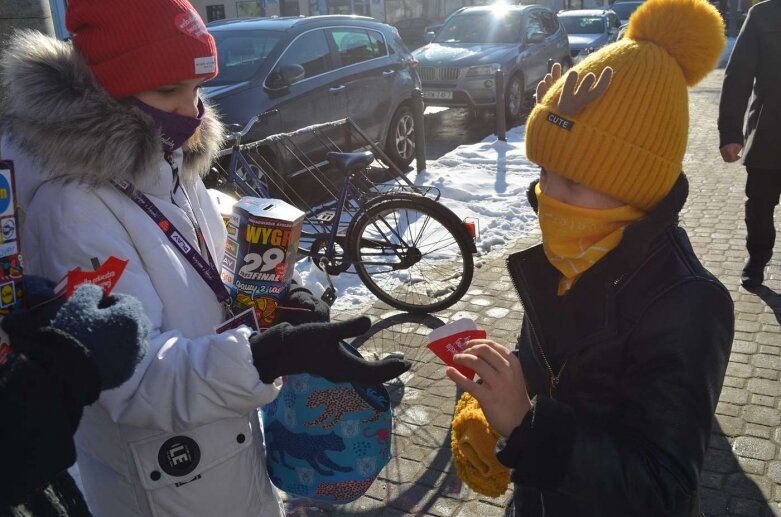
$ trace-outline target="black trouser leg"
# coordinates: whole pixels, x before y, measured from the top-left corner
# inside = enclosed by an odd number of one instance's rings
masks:
[[[772,256],[776,233],[773,218],[775,208],[778,204],[781,193],[781,170],[775,170],[747,168],[748,174],[745,191],[747,198],[745,205],[745,220],[747,232],[746,245],[750,261],[754,266],[763,267],[767,264]]]

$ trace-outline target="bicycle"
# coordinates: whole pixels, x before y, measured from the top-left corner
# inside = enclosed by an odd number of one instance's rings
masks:
[[[455,214],[437,201],[439,194],[435,188],[414,186],[405,176],[401,185],[378,185],[370,179],[369,168],[376,158],[372,151],[343,153],[328,137],[323,142],[327,164],[340,173],[341,186],[335,185],[323,169],[323,163],[315,163],[292,139],[301,132],[277,135],[249,144],[241,144],[240,140],[260,117],[254,117],[242,130],[231,134],[233,144],[228,153],[230,160],[221,189],[240,195],[267,197],[271,188],[290,193],[285,200],[305,211],[305,226],[298,249],[298,259],[311,259],[327,276],[329,285],[322,298],[332,304],[337,295],[329,277],[354,272],[376,297],[394,308],[417,314],[438,311],[454,305],[466,292],[473,278],[475,243],[467,228]],[[285,146],[311,174],[312,178],[328,193],[329,201],[312,206],[304,198],[293,191],[266,159],[260,163],[246,159],[246,150],[259,148],[270,141]],[[336,123],[355,128],[357,135],[366,137],[350,119],[304,128],[319,138]],[[383,153],[365,139],[375,152]]]

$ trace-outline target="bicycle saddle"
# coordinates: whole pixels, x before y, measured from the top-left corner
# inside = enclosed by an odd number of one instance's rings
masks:
[[[374,156],[371,151],[365,151],[361,152],[344,153],[340,152],[328,152],[326,156],[329,162],[336,168],[349,172],[356,169],[361,169],[365,168],[374,161]]]

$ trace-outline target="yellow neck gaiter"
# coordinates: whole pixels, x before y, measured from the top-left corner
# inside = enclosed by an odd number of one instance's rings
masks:
[[[538,215],[543,241],[544,252],[549,261],[563,276],[558,285],[558,296],[567,292],[582,273],[591,267],[619,244],[626,226],[644,216],[644,212],[629,205],[608,209],[587,209],[563,203],[543,194],[539,182],[534,189],[538,202]]]

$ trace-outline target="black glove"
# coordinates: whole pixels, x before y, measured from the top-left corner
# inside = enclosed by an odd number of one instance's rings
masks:
[[[110,389],[118,386],[130,378],[136,366],[146,353],[148,335],[151,324],[144,312],[143,307],[137,299],[129,295],[113,294],[104,298],[102,288],[95,285],[86,284],[77,288],[70,300],[63,305],[50,325],[72,336],[85,346],[91,352],[91,356],[98,369],[103,389]]]
[[[278,377],[289,374],[304,373],[320,375],[333,382],[352,382],[371,385],[386,382],[402,374],[410,368],[411,362],[402,359],[392,358],[371,362],[353,354],[339,342],[343,339],[361,335],[370,329],[370,319],[366,316],[342,322],[332,323],[308,323],[295,326],[285,323],[273,326],[261,334],[253,334],[250,339],[254,364],[262,381],[268,385]]]
[[[330,319],[330,307],[322,300],[314,297],[310,291],[303,287],[293,286],[285,297],[276,308],[274,324],[286,322],[295,325],[316,322],[328,322]]]

